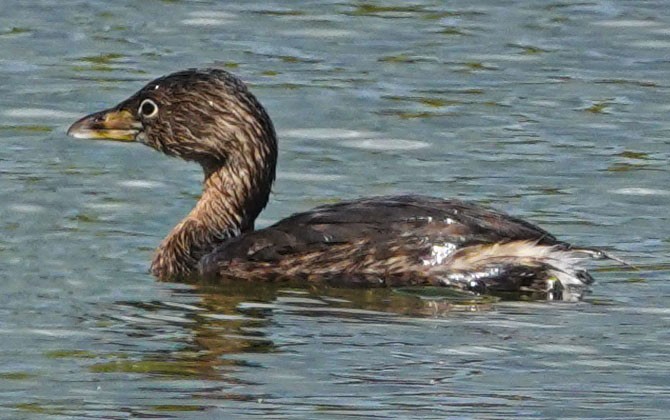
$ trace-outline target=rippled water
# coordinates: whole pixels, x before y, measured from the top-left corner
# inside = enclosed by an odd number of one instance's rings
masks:
[[[0,2],[0,306],[0,416],[7,418],[229,418],[259,416],[271,418],[666,418],[670,406],[670,374],[667,345],[670,338],[668,135],[670,12],[665,1],[467,1],[359,2],[71,1]],[[421,298],[408,291],[293,289],[238,285],[215,287],[157,283],[146,271],[153,249],[170,228],[190,209],[199,193],[200,170],[137,145],[88,142],[65,137],[65,129],[78,116],[119,102],[154,77],[183,68],[219,64],[247,80],[273,117],[280,136],[281,155],[277,185],[260,225],[321,203],[365,195],[413,192],[478,200],[532,220],[567,240],[589,246],[603,246],[638,268],[601,266],[592,293],[581,303],[464,301],[455,297]]]

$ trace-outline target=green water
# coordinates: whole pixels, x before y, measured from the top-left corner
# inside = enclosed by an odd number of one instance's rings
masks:
[[[411,418],[666,418],[670,405],[670,372],[666,349],[670,336],[668,140],[670,13],[664,1],[455,1],[371,2],[59,1],[0,2],[0,418]],[[248,81],[273,118],[280,138],[279,174],[270,203],[258,224],[262,226],[315,205],[359,196],[410,192],[480,201],[539,223],[563,239],[583,245],[603,247],[636,266],[636,270],[605,265],[595,272],[593,291],[581,303],[499,302],[446,296],[420,299],[413,291],[300,289],[242,285],[202,286],[158,283],[146,272],[154,248],[177,221],[190,210],[199,193],[200,169],[134,144],[95,143],[65,137],[65,130],[74,119],[122,100],[152,78],[183,68],[220,64]]]

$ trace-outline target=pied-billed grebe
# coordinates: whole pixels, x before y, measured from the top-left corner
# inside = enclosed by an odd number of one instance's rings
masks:
[[[573,247],[530,223],[472,203],[411,195],[368,198],[321,206],[310,211],[293,215],[267,228],[254,231],[254,221],[266,205],[275,176],[277,142],[274,127],[266,111],[240,80],[223,69],[187,69],[156,79],[115,107],[86,116],[70,126],[67,134],[80,138],[138,141],[166,154],[199,163],[204,171],[204,192],[194,209],[171,231],[158,248],[151,266],[152,273],[161,280],[182,280],[200,276],[272,281],[285,280],[323,281],[341,284],[384,285],[440,285],[481,293],[488,291],[528,291],[555,294],[568,289],[572,297],[593,280],[580,264],[586,258],[607,256],[600,251]]]

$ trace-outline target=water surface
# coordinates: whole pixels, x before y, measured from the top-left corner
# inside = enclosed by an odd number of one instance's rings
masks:
[[[668,143],[670,16],[665,1],[545,1],[359,2],[71,1],[37,0],[0,4],[0,268],[3,284],[0,296],[0,416],[7,418],[396,418],[666,418],[670,405],[670,373],[667,348],[670,328]],[[606,248],[639,269],[602,265],[591,293],[580,303],[506,302],[420,299],[403,291],[361,291],[234,285],[222,287],[157,283],[146,271],[154,248],[199,196],[200,169],[134,144],[95,143],[65,137],[65,129],[79,116],[117,103],[155,77],[184,68],[217,64],[246,79],[275,121],[281,146],[278,180],[260,226],[318,204],[359,196],[410,192],[477,200],[534,221],[567,241]]]

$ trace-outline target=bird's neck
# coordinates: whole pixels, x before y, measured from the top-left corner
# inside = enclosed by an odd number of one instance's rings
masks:
[[[217,117],[210,137],[202,140],[204,153],[187,155],[186,159],[198,161],[204,169],[205,178],[202,197],[191,212],[179,223],[163,241],[156,252],[151,268],[152,273],[162,281],[190,279],[197,276],[198,262],[218,246],[231,238],[253,230],[255,220],[267,203],[275,174],[277,155],[277,143],[275,131],[271,120],[264,109],[251,94],[237,92],[240,100],[228,102],[226,111]]]
[[[150,269],[155,276],[164,281],[189,279],[197,274],[198,261],[228,239],[238,236],[254,229],[254,221],[267,202],[274,177],[274,161],[269,169],[260,167],[253,162],[246,160],[242,162],[233,162],[213,168],[205,167],[205,177],[202,196],[190,213],[179,223],[163,241],[157,250]]]

